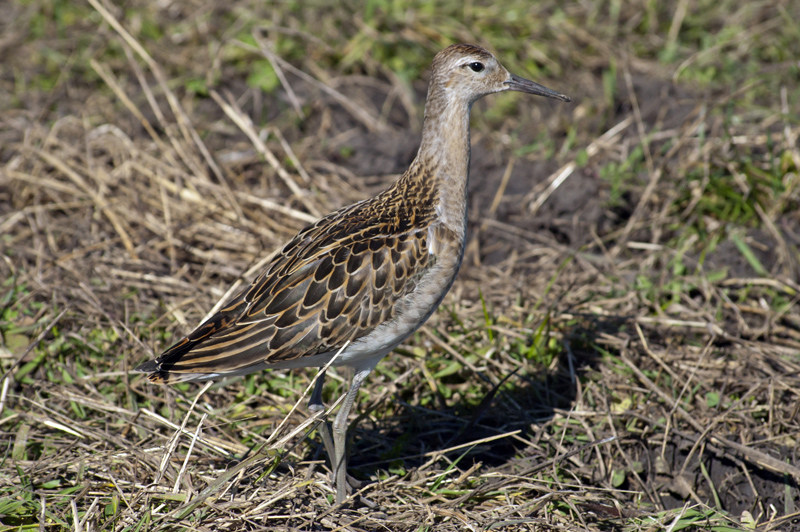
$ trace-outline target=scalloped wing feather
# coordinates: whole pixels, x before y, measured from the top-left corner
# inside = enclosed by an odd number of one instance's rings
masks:
[[[403,213],[375,213],[375,203],[380,197],[361,202],[330,215],[302,231],[292,240],[251,285],[223,309],[157,358],[138,367],[137,371],[148,372],[151,382],[166,383],[207,378],[219,375],[248,373],[248,368],[259,369],[273,363],[298,359],[337,350],[347,342],[363,337],[379,325],[394,318],[395,303],[415,289],[416,282],[431,264],[428,224],[408,224],[402,218]]]

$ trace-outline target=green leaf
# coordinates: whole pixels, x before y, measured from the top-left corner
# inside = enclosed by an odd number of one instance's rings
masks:
[[[251,72],[247,79],[247,84],[251,87],[260,89],[268,93],[273,92],[278,86],[280,82],[278,77],[269,61],[265,60],[258,60],[251,64]]]
[[[731,239],[737,248],[757,274],[765,277],[768,273],[766,269],[755,255],[752,250],[741,237],[741,235],[735,233],[731,235]]]
[[[709,408],[714,408],[718,406],[720,402],[720,398],[719,393],[715,392],[709,392],[705,394],[706,403]]]
[[[191,79],[186,82],[185,86],[187,91],[196,95],[206,97],[209,95],[209,90],[207,85],[204,79]]]
[[[452,361],[446,366],[437,372],[433,375],[434,379],[440,379],[447,376],[454,374],[460,371],[462,367],[461,363],[457,361]]]

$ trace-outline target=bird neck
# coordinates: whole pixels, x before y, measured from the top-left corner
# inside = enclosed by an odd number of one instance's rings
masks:
[[[463,237],[466,227],[467,191],[470,156],[470,142],[469,117],[472,103],[454,96],[442,86],[432,85],[426,104],[421,145],[416,159],[412,165],[421,165],[427,171],[413,172],[420,179],[428,180],[428,186],[432,185],[437,201],[435,209],[440,221]]]

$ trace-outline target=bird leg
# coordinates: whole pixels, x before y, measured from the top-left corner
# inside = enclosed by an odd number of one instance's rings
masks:
[[[325,409],[325,406],[322,400],[322,389],[324,385],[325,375],[325,369],[320,374],[317,379],[309,401],[308,408],[311,413],[315,414]],[[322,440],[326,452],[333,468],[335,452],[330,430],[326,419],[322,419],[317,428]]]
[[[322,440],[325,450],[330,462],[334,477],[335,480],[337,475],[337,453],[327,420],[322,420],[317,428]],[[313,414],[326,409],[322,399],[322,390],[324,385],[325,371],[323,370],[318,377],[315,383],[315,386],[309,399],[308,410]],[[341,468],[345,473],[345,479],[344,490],[349,491],[349,487],[359,487],[361,483],[346,473],[346,459]],[[354,398],[350,400],[348,408],[348,413],[357,392],[359,386],[369,372],[369,370],[361,379],[356,386],[355,391],[351,388],[348,397],[352,392]],[[337,487],[337,503],[339,496],[339,486],[343,484],[337,480],[334,481]],[[346,423],[347,415],[344,416],[345,430],[346,435]],[[341,496],[343,501],[345,496],[343,492]],[[348,404],[346,399],[343,407]]]
[[[352,406],[356,398],[359,388],[364,380],[371,373],[371,368],[366,370],[359,370],[355,372],[351,386],[339,411],[333,423],[333,436],[334,458],[331,463],[334,469],[334,474],[336,490],[336,504],[344,503],[348,486],[347,481],[347,455],[346,451],[347,437],[347,419]]]

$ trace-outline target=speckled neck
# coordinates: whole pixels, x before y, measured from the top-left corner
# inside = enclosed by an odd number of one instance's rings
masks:
[[[436,212],[441,222],[462,236],[465,230],[467,202],[467,190],[470,155],[470,142],[469,119],[472,102],[466,99],[463,94],[445,85],[434,78],[431,82],[426,105],[421,144],[416,162],[428,170],[419,174],[422,179],[432,180],[437,198]]]

